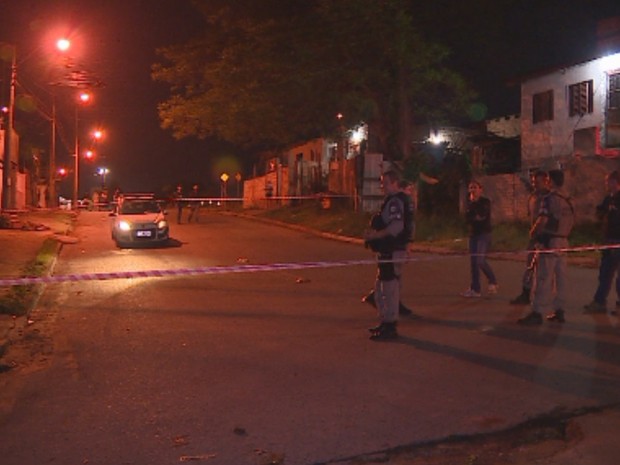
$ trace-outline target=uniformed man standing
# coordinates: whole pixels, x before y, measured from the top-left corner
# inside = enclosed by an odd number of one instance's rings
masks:
[[[404,209],[404,225],[407,242],[406,250],[408,257],[412,252],[412,246],[415,234],[415,217],[417,193],[414,185],[409,181],[403,180],[399,182],[399,191],[396,195],[403,201]],[[376,308],[375,295],[374,287],[369,293],[362,298],[362,302],[367,303]],[[401,299],[399,303],[399,316],[413,316],[413,311],[403,304]],[[402,275],[400,280],[401,288],[400,296],[402,297]]]
[[[403,263],[406,258],[406,250],[408,239],[404,223],[405,213],[405,206],[402,199],[398,194],[400,190],[398,173],[390,170],[385,172],[381,178],[382,188],[386,196],[382,205],[380,212],[376,217],[377,221],[373,221],[374,229],[366,231],[364,236],[367,243],[378,254],[378,271],[375,286],[375,302],[379,313],[380,325],[370,329],[371,335],[371,340],[388,340],[397,338],[397,324],[399,312],[400,290],[400,280]]]
[[[568,237],[574,225],[574,213],[573,208],[568,198],[559,192],[564,182],[563,172],[559,170],[549,171],[549,176],[551,191],[542,201],[538,217],[531,231],[531,237],[535,239],[539,253],[536,277],[536,288],[534,292],[532,310],[529,314],[518,320],[519,324],[530,326],[542,324],[542,311],[551,307],[553,312],[547,315],[547,320],[560,323],[565,322],[564,311],[567,301],[568,284],[567,279],[567,263],[566,252],[559,252],[558,249],[564,249],[569,246]],[[555,295],[552,291],[555,283]]]
[[[616,170],[610,173],[606,177],[606,183],[609,194],[605,197],[603,201],[597,208],[597,215],[603,222],[604,240],[604,244],[611,246],[620,246],[620,172]],[[607,313],[607,298],[609,294],[614,276],[618,271],[620,267],[620,248],[611,248],[602,250],[598,279],[599,283],[592,302],[584,306],[584,313]],[[618,282],[616,285],[618,291]]]
[[[531,182],[533,191],[528,199],[528,215],[530,219],[530,228],[534,225],[538,218],[540,206],[545,198],[549,193],[549,179],[547,171],[538,170],[533,174]],[[534,251],[535,243],[534,239],[530,238],[527,248],[530,251],[527,256],[526,261],[527,266],[522,279],[522,293],[509,302],[513,305],[529,305],[531,302],[531,292],[534,284],[536,263],[538,256]]]

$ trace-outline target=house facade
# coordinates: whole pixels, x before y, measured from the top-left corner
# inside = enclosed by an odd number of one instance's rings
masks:
[[[577,158],[592,156],[615,157],[620,156],[620,52],[529,78],[523,81],[521,87],[521,153],[522,169],[541,168],[549,168],[563,164]]]

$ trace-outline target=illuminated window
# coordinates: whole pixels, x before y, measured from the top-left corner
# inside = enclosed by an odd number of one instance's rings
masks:
[[[533,123],[537,123],[549,120],[553,120],[553,91],[549,90],[544,92],[533,95]]]
[[[592,113],[593,109],[593,80],[585,81],[575,84],[569,86],[569,116],[582,116],[589,113]]]

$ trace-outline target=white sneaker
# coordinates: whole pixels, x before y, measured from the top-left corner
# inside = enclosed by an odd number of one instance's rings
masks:
[[[471,289],[467,289],[467,290],[461,293],[460,295],[464,297],[470,298],[477,297],[481,297],[481,293],[479,292],[477,292]]]
[[[489,284],[487,290],[488,294],[496,294],[498,293],[499,285],[497,284]]]

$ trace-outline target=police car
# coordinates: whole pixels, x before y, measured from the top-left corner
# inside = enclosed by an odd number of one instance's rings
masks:
[[[169,226],[165,217],[166,213],[152,194],[124,194],[119,199],[111,216],[113,216],[111,236],[118,247],[130,247],[153,244],[165,244],[169,239]]]

